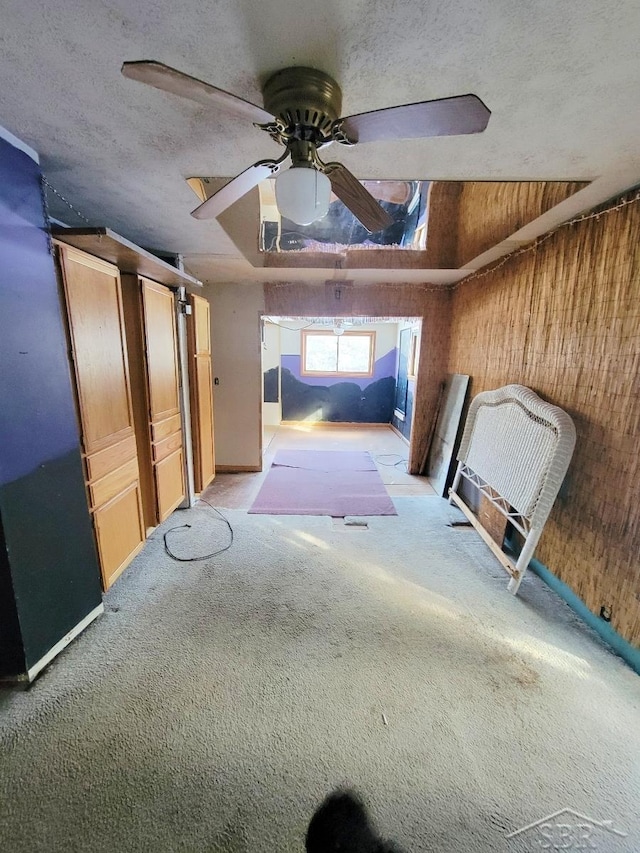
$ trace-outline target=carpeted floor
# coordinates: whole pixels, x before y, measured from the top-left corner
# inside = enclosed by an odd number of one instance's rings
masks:
[[[252,514],[293,515],[324,515],[341,518],[348,514],[353,516],[398,515],[395,507],[385,487],[371,454],[367,451],[303,450],[290,450],[282,449],[276,453],[270,469],[254,502],[248,511]]]
[[[192,528],[172,534],[172,549],[186,556],[213,551],[225,542],[225,529],[204,506],[176,514],[155,533],[144,551],[106,597],[107,613],[64,652],[27,692],[0,691],[0,849],[20,853],[71,851],[215,851],[237,853],[302,851],[305,828],[320,799],[337,784],[353,784],[370,805],[379,829],[407,851],[530,851],[542,849],[531,831],[507,841],[506,834],[566,807],[614,826],[625,838],[596,827],[592,849],[615,852],[640,850],[640,726],[640,679],[608,651],[534,575],[527,576],[517,599],[506,592],[506,576],[473,532],[446,526],[453,511],[439,498],[396,498],[399,516],[371,518],[365,531],[318,517],[250,516],[239,510],[227,511],[236,533],[232,549],[205,563],[175,563],[163,553],[162,531],[188,520]]]
[[[226,473],[218,472],[214,480],[204,492],[204,497],[217,506],[236,509],[249,509],[268,474],[276,454],[282,450],[365,450],[371,452],[388,494],[392,497],[405,497],[431,495],[436,494],[426,477],[407,474],[409,446],[389,425],[385,428],[364,425],[339,427],[332,424],[299,424],[264,427],[263,446],[263,468],[262,472]]]

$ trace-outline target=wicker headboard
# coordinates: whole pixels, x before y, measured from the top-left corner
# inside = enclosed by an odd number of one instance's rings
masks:
[[[470,406],[458,455],[458,470],[451,492],[455,494],[462,476],[477,486],[526,537],[531,537],[523,552],[528,562],[565,476],[575,445],[575,427],[569,415],[558,407],[545,402],[529,389],[520,385],[509,385],[502,388],[477,394]],[[518,585],[524,571],[518,562]],[[454,502],[460,505],[460,499],[456,494]]]

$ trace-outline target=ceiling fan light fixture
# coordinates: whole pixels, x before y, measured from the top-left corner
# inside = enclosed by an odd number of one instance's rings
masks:
[[[342,94],[339,84],[324,71],[307,67],[288,67],[275,72],[263,85],[264,108],[157,61],[143,60],[123,63],[122,72],[124,76],[166,92],[229,111],[251,121],[287,150],[282,158],[259,161],[229,181],[191,213],[197,220],[216,217],[268,177],[279,173],[276,183],[276,202],[281,215],[301,225],[309,225],[328,213],[331,191],[351,211],[368,232],[375,233],[391,226],[393,219],[374,197],[341,162],[323,163],[317,156],[317,150],[331,143],[353,146],[359,143],[480,133],[486,128],[491,112],[477,95],[468,94],[388,107],[341,118]],[[292,168],[279,174],[280,165],[287,156],[291,156]]]
[[[308,225],[324,217],[328,213],[331,193],[331,181],[326,175],[314,168],[306,166],[294,166],[279,174],[276,179],[275,192],[277,206],[281,216],[290,220],[299,225]]]

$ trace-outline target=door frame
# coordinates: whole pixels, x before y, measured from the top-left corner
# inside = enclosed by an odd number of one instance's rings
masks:
[[[399,325],[411,321],[413,328],[418,328],[419,345],[416,345],[414,364],[415,371],[410,377],[413,381],[415,386],[414,403],[412,407],[409,440],[390,423],[389,426],[409,445],[409,460],[414,463],[409,468],[416,466],[416,460],[411,458],[416,454],[414,428],[418,397],[418,379],[424,339],[422,334],[423,328],[423,317],[418,316],[410,317],[376,314],[361,315],[338,312],[315,317],[310,314],[305,315],[303,319],[311,321],[318,319],[332,318],[337,319],[357,319],[360,315],[375,321],[378,317],[380,321],[389,320]],[[266,319],[283,319],[285,315],[269,313],[262,309],[259,313],[259,334],[260,370],[261,378],[259,396],[259,459],[263,459],[264,439],[264,425],[263,416],[264,394],[264,374],[263,363],[264,341],[264,324]],[[281,358],[279,366],[280,407],[281,405]],[[410,356],[414,349],[410,346]]]

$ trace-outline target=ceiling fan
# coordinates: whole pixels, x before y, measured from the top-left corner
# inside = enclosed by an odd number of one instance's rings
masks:
[[[470,94],[402,105],[340,118],[343,95],[338,84],[327,73],[307,67],[287,67],[272,75],[263,86],[263,108],[154,60],[123,63],[122,74],[126,77],[209,106],[224,109],[250,121],[287,149],[280,158],[260,160],[231,180],[191,213],[197,219],[215,218],[267,177],[276,176],[276,203],[281,214],[301,225],[307,225],[326,214],[332,190],[369,232],[387,228],[393,221],[390,215],[342,163],[321,161],[317,151],[334,142],[349,146],[368,142],[478,133],[486,128],[491,112],[476,95]],[[288,156],[291,160],[290,169],[281,170]]]

